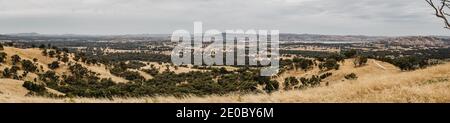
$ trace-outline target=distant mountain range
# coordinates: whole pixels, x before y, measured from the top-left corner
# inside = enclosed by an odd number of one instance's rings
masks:
[[[15,33],[13,34],[0,34],[0,40],[62,40],[60,41],[69,40],[148,40],[153,41],[170,40],[170,35],[168,34],[136,34],[116,35],[90,35],[70,34],[49,34],[29,33]]]
[[[280,34],[280,41],[365,41],[363,42],[371,41],[375,41],[387,38],[388,37],[378,36],[373,36],[355,35],[328,35],[310,34]]]
[[[412,46],[443,46],[450,45],[450,38],[446,37],[442,37],[436,36],[437,37],[429,36],[408,36],[404,37],[399,37],[383,39],[377,42],[393,45]]]
[[[406,45],[411,44],[418,44],[422,43],[430,45],[435,45],[448,44],[450,41],[450,36],[406,36],[398,37],[376,36],[352,35],[331,35],[309,34],[303,34],[281,33],[280,36],[280,41],[295,41],[320,42],[326,41],[341,42],[376,42],[374,41],[383,42],[390,42],[398,44]],[[67,34],[61,34],[57,35],[51,34],[27,33],[17,33],[13,34],[6,34],[0,35],[0,40],[48,40],[85,40],[148,40],[153,41],[170,40],[170,34],[139,34],[117,35],[89,35]]]

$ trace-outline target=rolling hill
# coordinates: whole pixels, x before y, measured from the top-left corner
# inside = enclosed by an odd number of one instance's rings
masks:
[[[449,43],[447,38],[441,38],[429,36],[408,36],[404,37],[399,37],[384,39],[377,42],[384,43],[389,44],[389,45],[408,46],[421,46],[436,47],[440,47],[444,46],[449,45]]]
[[[333,75],[325,79],[323,83],[330,83],[319,87],[298,90],[282,91],[278,91],[271,94],[250,94],[244,95],[236,94],[201,96],[189,96],[184,98],[180,98],[172,96],[164,96],[133,98],[124,98],[124,97],[109,99],[73,97],[75,98],[55,98],[31,96],[26,96],[29,91],[22,86],[24,81],[31,81],[38,76],[34,73],[30,73],[21,80],[8,79],[4,78],[0,79],[0,102],[137,102],[144,103],[149,102],[153,103],[164,102],[207,102],[211,103],[218,102],[285,102],[450,102],[450,63],[442,64],[414,71],[406,72],[402,72],[393,65],[385,62],[369,59],[368,64],[360,67],[354,67],[353,63],[353,59],[346,59],[341,65],[340,69],[330,71]],[[10,55],[17,54],[23,59],[38,59],[36,64],[44,66],[41,69],[48,70],[47,64],[57,59],[41,55],[40,49],[25,49],[5,47],[4,51],[8,56],[5,63],[1,64],[0,69],[12,66]],[[112,75],[106,68],[105,65],[87,65],[80,62],[76,62],[95,72],[103,78],[111,78],[118,82],[127,82],[126,79]],[[291,76],[300,77],[306,77],[323,73],[316,68],[305,72],[300,70],[291,70],[281,74],[277,79],[282,84],[284,78]],[[60,68],[55,70],[57,74],[61,75],[68,71],[66,63],[62,63]],[[355,80],[350,80],[344,79],[344,75],[354,72],[359,78]],[[152,75],[143,75],[147,73],[135,69],[147,79],[151,79]],[[191,71],[190,68],[177,69],[176,73]],[[64,94],[48,88],[49,92],[56,94]],[[164,70],[164,64],[157,66]],[[175,71],[173,67],[169,69]],[[73,55],[68,56],[73,57]]]

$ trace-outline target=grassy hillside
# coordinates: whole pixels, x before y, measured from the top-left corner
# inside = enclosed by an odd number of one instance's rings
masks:
[[[301,90],[284,91],[280,91],[269,94],[251,94],[247,95],[231,94],[220,96],[214,95],[198,97],[199,96],[190,96],[183,98],[179,98],[171,96],[144,97],[140,98],[116,98],[110,99],[88,98],[58,98],[58,99],[43,97],[21,96],[27,91],[19,87],[19,81],[7,79],[2,79],[0,83],[8,82],[8,88],[4,84],[0,85],[2,93],[0,96],[0,102],[75,102],[79,103],[88,102],[115,102],[148,103],[175,102],[205,102],[209,103],[224,102],[232,102],[236,103],[249,102],[335,102],[428,102],[450,102],[450,63],[443,64],[409,72],[399,72],[396,70],[382,70],[390,65],[386,63],[377,63],[384,66],[379,67],[375,61],[366,66],[354,70],[349,68],[343,67],[335,73],[343,73],[354,72],[360,76],[355,80],[348,80],[336,82],[327,86],[323,86]],[[8,94],[15,91],[22,93]],[[334,80],[332,76],[328,81]],[[337,76],[335,79],[341,78]]]
[[[58,59],[42,55],[42,50],[41,50],[37,48],[33,48],[23,49],[11,47],[4,47],[4,52],[8,55],[5,60],[6,62],[1,69],[5,67],[11,67],[12,63],[11,62],[11,56],[16,54],[21,57],[21,59],[31,60],[36,59],[37,59],[37,63],[36,61],[37,66],[41,66],[43,67],[43,71],[47,71],[49,70],[48,65],[49,64]],[[113,75],[106,69],[104,65],[86,65],[85,63],[81,62],[76,62],[72,59],[74,54],[70,54],[69,57],[69,62],[76,63],[83,65],[85,67],[89,68],[90,70],[100,74],[99,77],[102,78],[110,78],[115,81],[118,82],[126,82],[128,81],[124,79]],[[69,73],[68,70],[68,63],[62,63],[61,65],[60,63],[60,68],[55,69],[55,71],[57,75],[61,75],[64,73]],[[36,78],[36,75],[31,74],[32,77],[28,77],[28,78],[23,80],[31,81],[34,78]]]
[[[290,70],[283,73],[277,77],[275,78],[279,82],[283,82],[285,78],[293,76],[296,77],[309,77],[313,75],[317,75],[322,74],[326,72],[329,72],[333,75],[323,80],[324,82],[322,83],[327,83],[332,84],[343,81],[348,81],[343,77],[347,74],[354,73],[359,77],[365,78],[368,77],[375,75],[391,74],[395,74],[401,72],[398,68],[391,64],[384,62],[372,59],[368,60],[367,64],[364,65],[356,68],[353,62],[356,59],[345,59],[344,62],[340,63],[340,67],[338,70],[322,71],[317,67],[315,67],[312,69],[307,71],[299,70],[300,69],[294,70]]]

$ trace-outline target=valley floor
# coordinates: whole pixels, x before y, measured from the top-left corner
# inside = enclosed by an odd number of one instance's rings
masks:
[[[168,97],[155,97],[133,98],[98,99],[90,98],[52,98],[42,97],[24,96],[13,94],[6,92],[0,92],[0,102],[27,103],[116,103],[251,103],[292,103],[315,102],[319,103],[340,102],[356,102],[360,103],[373,102],[384,102],[423,103],[446,103],[450,102],[450,63],[434,66],[419,70],[407,72],[397,72],[385,74],[376,74],[361,76],[356,80],[337,82],[328,86],[324,86],[302,90],[282,91],[269,94],[255,94],[241,95],[233,94],[220,96],[216,95],[202,97],[192,96],[184,98]],[[9,89],[14,91],[19,88],[10,88],[6,87],[0,91]],[[4,84],[5,79],[0,82]],[[16,85],[12,82],[11,86]]]

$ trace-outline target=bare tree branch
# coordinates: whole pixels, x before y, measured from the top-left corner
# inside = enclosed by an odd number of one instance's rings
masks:
[[[435,11],[435,15],[440,18],[443,19],[443,20],[445,24],[445,28],[450,29],[450,23],[448,19],[446,18],[449,17],[450,17],[450,14],[446,13],[445,11],[450,9],[450,1],[448,0],[440,0],[440,3],[436,5],[433,1],[435,0],[425,0]],[[445,9],[446,8],[448,9]]]

